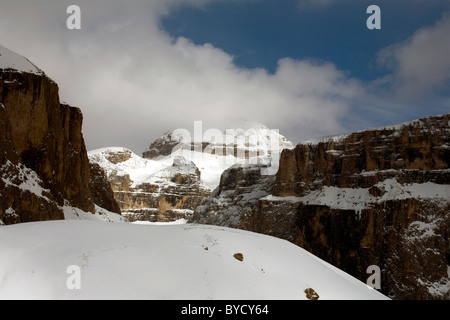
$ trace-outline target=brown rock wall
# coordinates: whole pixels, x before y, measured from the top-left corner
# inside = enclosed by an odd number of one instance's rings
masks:
[[[450,184],[450,114],[417,120],[403,125],[358,132],[313,143],[302,143],[292,150],[285,149],[280,156],[279,170],[274,180],[265,180],[265,190],[256,201],[249,203],[239,198],[239,185],[245,181],[249,182],[248,193],[261,189],[262,176],[251,180],[228,169],[219,187],[220,193],[216,192],[195,211],[193,222],[230,226],[270,235],[291,241],[364,282],[367,278],[366,269],[373,264],[381,268],[381,291],[393,299],[450,299],[450,279],[448,273],[450,262],[450,198],[446,195],[408,195],[408,186],[414,183],[426,189],[428,182],[444,188]],[[339,197],[344,202],[343,193],[353,202],[338,203]],[[323,190],[333,190],[337,194],[329,193],[320,199]],[[357,194],[364,196],[358,202]],[[384,181],[396,181],[394,185]],[[396,191],[402,191],[396,197]]]
[[[80,109],[59,103],[59,86],[44,74],[34,74],[18,72],[14,70],[0,70],[0,139],[3,141],[0,146],[0,212],[0,219],[6,224],[24,222],[60,219],[64,218],[61,207],[67,204],[93,213],[95,208],[89,184],[90,176],[90,168],[82,132],[83,117]],[[45,190],[45,194],[38,191]],[[31,184],[32,188],[25,186]]]

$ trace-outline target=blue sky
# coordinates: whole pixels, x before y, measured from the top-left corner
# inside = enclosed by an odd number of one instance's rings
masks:
[[[426,25],[430,25],[441,18],[443,12],[450,10],[450,1],[367,1],[363,0],[353,1],[336,1],[328,5],[310,5],[301,7],[298,0],[263,0],[259,1],[224,1],[207,4],[203,8],[181,7],[162,20],[162,27],[174,37],[182,36],[190,39],[197,44],[211,43],[234,56],[236,65],[248,68],[264,68],[271,72],[276,70],[278,60],[285,57],[298,59],[309,58],[331,61],[343,70],[349,71],[353,76],[363,80],[373,80],[387,71],[376,67],[376,54],[383,48],[408,38],[417,30]],[[370,4],[377,4],[381,9],[382,30],[369,30],[366,26],[366,20],[370,15],[365,12]]]
[[[345,0],[150,0],[75,0],[39,0],[0,0],[0,39],[2,45],[27,57],[59,84],[61,100],[81,108],[84,115],[83,131],[88,150],[111,146],[127,147],[140,155],[154,139],[173,129],[182,128],[192,131],[194,121],[202,121],[204,129],[228,129],[245,120],[257,121],[277,130],[295,143],[314,137],[334,135],[407,121],[450,112],[450,0],[393,0],[387,1]],[[81,30],[68,30],[66,7],[75,3],[81,8]],[[381,8],[381,30],[370,30],[366,28],[367,7],[373,4]]]
[[[368,86],[393,72],[387,66],[379,63],[378,58],[380,52],[385,48],[406,41],[422,28],[434,25],[450,8],[450,1],[329,1],[322,5],[293,0],[280,1],[274,0],[260,1],[223,1],[210,3],[200,8],[195,8],[182,6],[161,21],[162,28],[173,36],[189,38],[196,44],[210,43],[232,55],[234,64],[244,68],[262,68],[271,73],[276,73],[279,59],[287,57],[300,60],[305,59],[332,63],[349,77],[357,79]],[[388,114],[376,114],[363,110],[367,115],[361,123],[343,119],[342,123],[346,122],[344,130],[359,130],[369,126],[381,126],[450,111],[447,96],[449,91],[445,88],[427,96],[421,96],[418,101],[407,101],[412,108],[400,108],[399,112]],[[366,26],[366,21],[370,15],[366,13],[367,6],[377,4],[381,10],[382,30],[369,30]],[[375,95],[383,95],[382,86],[371,92]],[[401,104],[405,101],[390,101],[394,104]],[[448,43],[449,38],[442,40]],[[356,109],[356,113],[362,112]]]

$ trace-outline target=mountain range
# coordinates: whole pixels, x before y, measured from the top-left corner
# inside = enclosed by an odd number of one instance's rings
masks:
[[[108,298],[174,298],[225,299],[229,298],[308,299],[313,291],[324,299],[450,299],[450,129],[450,114],[429,117],[397,125],[365,130],[345,135],[294,144],[275,131],[253,121],[228,130],[216,129],[192,133],[184,129],[175,129],[154,140],[140,157],[124,147],[111,147],[87,152],[81,128],[83,117],[80,109],[60,102],[57,84],[27,59],[0,46],[0,137],[4,142],[0,146],[0,297],[6,299],[22,297],[59,299]],[[83,290],[68,291],[64,276],[59,273],[72,264],[83,269]],[[365,285],[368,267],[377,266],[381,273],[381,292]]]
[[[450,285],[450,113],[386,127],[372,129],[324,139],[299,143],[294,149],[286,149],[282,152],[277,175],[270,177],[260,175],[257,166],[232,167],[222,175],[221,184],[210,197],[197,207],[190,222],[227,226],[262,233],[291,241],[321,258],[362,280],[366,278],[366,268],[374,264],[380,267],[383,281],[382,292],[395,299],[449,299]]]
[[[184,185],[187,193],[193,185],[199,185],[199,192],[220,183],[217,179],[218,169],[211,170],[213,179],[206,173],[202,182],[200,172],[208,168],[185,157],[152,160],[142,158],[123,148],[110,148],[87,153],[82,132],[83,117],[80,109],[60,102],[57,84],[27,59],[5,48],[0,46],[0,137],[3,142],[0,146],[0,299],[273,299],[388,299],[384,295],[295,245],[284,240],[252,232],[221,227],[186,223],[182,220],[168,225],[161,222],[148,225],[132,224],[121,215],[120,202],[116,202],[117,190],[113,191],[114,180],[123,188],[149,188],[141,194],[158,192],[165,197],[175,188],[178,193]],[[276,154],[265,154],[270,161]],[[225,157],[210,152],[211,157]]]
[[[244,127],[220,131],[216,129],[216,136],[225,137],[226,132],[234,132],[230,143],[225,145],[225,139],[219,143],[205,133],[200,144],[196,144],[191,138],[191,134],[186,130],[179,129],[168,132],[151,143],[149,148],[143,152],[142,158],[126,148],[117,147],[107,148],[90,151],[88,155],[91,163],[98,164],[106,174],[122,212],[130,221],[139,221],[166,222],[181,219],[189,219],[196,207],[200,205],[220,183],[221,176],[224,171],[235,164],[265,163],[269,167],[273,157],[278,159],[282,149],[287,148],[293,148],[293,144],[277,132],[268,128],[262,124],[246,122]],[[183,141],[183,137],[188,137],[187,141]]]

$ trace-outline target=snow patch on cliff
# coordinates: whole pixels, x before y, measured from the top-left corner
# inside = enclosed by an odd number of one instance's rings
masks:
[[[51,191],[42,187],[43,183],[36,172],[32,170],[21,164],[15,165],[10,161],[8,160],[0,169],[1,178],[6,186],[11,186],[16,187],[24,191],[28,191],[34,194],[39,197],[44,198],[48,201],[51,201],[43,194],[47,193],[48,195]]]
[[[401,184],[394,178],[378,182],[374,187],[378,188],[383,194],[377,197],[371,194],[368,188],[342,188],[331,186],[325,186],[317,190],[312,191],[307,195],[300,197],[293,196],[283,197],[277,197],[269,194],[264,200],[277,201],[302,202],[306,204],[315,205],[323,205],[328,206],[333,209],[350,210],[359,211],[363,209],[368,208],[374,203],[391,200],[408,199],[412,198],[419,199],[440,199],[447,201],[450,197],[450,186],[430,182],[422,183]]]

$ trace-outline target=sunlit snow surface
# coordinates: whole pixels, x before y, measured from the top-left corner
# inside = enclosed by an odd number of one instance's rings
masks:
[[[322,299],[387,299],[383,295],[354,278],[317,258],[300,248],[286,241],[264,235],[238,230],[214,226],[187,224],[182,221],[167,225],[120,223],[86,220],[67,220],[63,221],[28,223],[0,227],[0,299],[300,299],[306,299],[305,288],[313,288]],[[69,289],[73,273],[67,271],[72,265],[80,267],[80,288]],[[240,261],[232,257],[236,253],[243,253],[244,260]]]
[[[151,159],[142,158],[126,148],[118,147],[110,147],[90,151],[88,154],[90,161],[97,163],[101,166],[106,173],[108,177],[113,174],[121,176],[128,175],[132,182],[131,187],[135,188],[137,186],[144,183],[159,183],[165,179],[161,179],[161,172],[171,167],[176,157],[182,157],[187,161],[192,161],[201,173],[200,178],[203,185],[213,191],[219,184],[221,175],[224,171],[233,165],[243,164],[260,161],[270,162],[268,157],[264,156],[248,160],[244,159],[238,159],[232,155],[222,156],[194,151],[180,150],[168,156],[162,156],[157,158]],[[113,163],[108,160],[108,156],[115,153],[126,153],[130,155],[129,159],[123,162]],[[182,168],[177,167],[178,172],[183,173]],[[166,178],[166,182],[170,180]]]
[[[13,69],[19,72],[23,72],[37,74],[43,74],[43,72],[26,58],[0,45],[0,69]]]

